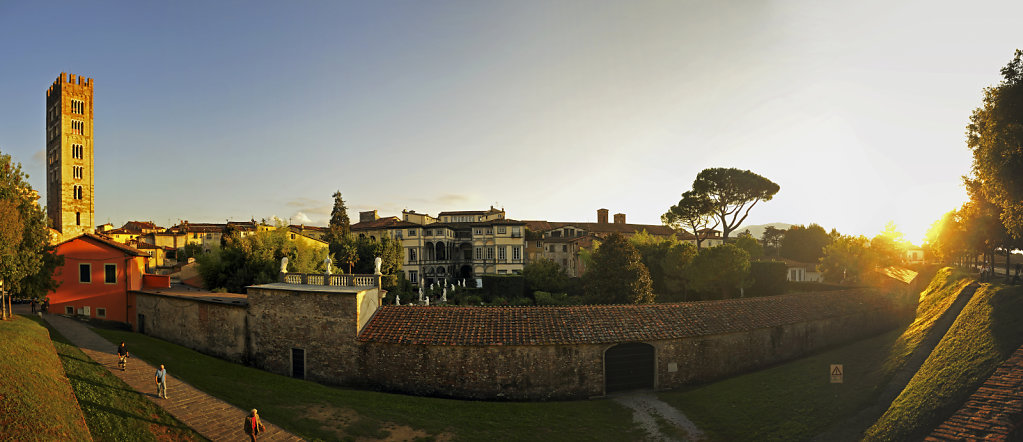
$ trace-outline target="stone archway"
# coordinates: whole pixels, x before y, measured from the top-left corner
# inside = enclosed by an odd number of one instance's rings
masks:
[[[636,342],[617,344],[604,352],[605,382],[605,393],[620,391],[638,389],[654,389],[656,360],[654,347],[648,344]]]

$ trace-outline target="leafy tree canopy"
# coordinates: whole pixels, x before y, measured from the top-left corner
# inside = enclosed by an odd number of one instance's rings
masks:
[[[523,276],[526,282],[527,289],[531,294],[539,291],[551,293],[563,293],[567,283],[568,277],[562,267],[552,260],[543,258],[532,261],[523,267]]]
[[[22,295],[41,296],[47,291],[55,289],[58,284],[51,278],[55,269],[63,260],[53,255],[55,249],[49,245],[49,233],[44,212],[35,199],[35,193],[27,181],[28,175],[22,171],[21,163],[14,163],[10,155],[0,153],[0,279],[5,285],[5,289]]]
[[[662,215],[661,219],[663,224],[677,230],[687,231],[695,237],[697,250],[701,248],[702,241],[710,235],[712,230],[716,229],[720,223],[720,219],[715,216],[715,207],[711,199],[708,195],[695,192],[691,190],[683,193],[679,202]]]
[[[748,287],[751,282],[749,277],[750,269],[749,254],[744,250],[731,243],[726,243],[719,246],[701,250],[692,262],[688,272],[693,289],[702,293],[704,299],[727,299],[739,296],[739,290]]]
[[[973,111],[967,130],[967,144],[973,153],[972,175],[987,199],[1000,208],[1000,220],[1014,238],[1023,238],[1023,58],[1023,52],[1016,50],[1013,58],[1001,71],[1003,79],[998,85],[984,89],[983,105]]]
[[[592,302],[601,304],[650,303],[654,301],[651,278],[648,270],[642,262],[639,252],[622,234],[614,233],[607,237],[593,254],[593,264],[586,273],[586,293]]]
[[[737,229],[745,220],[752,208],[760,201],[769,201],[780,189],[778,185],[766,178],[748,170],[743,170],[732,168],[710,168],[701,171],[693,182],[692,189],[695,194],[704,196],[709,199],[713,207],[713,212],[720,222],[723,238],[728,239],[731,232]]]
[[[826,232],[824,228],[816,224],[811,224],[808,226],[799,225],[791,226],[788,230],[784,231],[784,235],[781,240],[779,253],[782,257],[796,261],[810,263],[816,263],[824,254],[824,249],[831,241],[831,236]]]

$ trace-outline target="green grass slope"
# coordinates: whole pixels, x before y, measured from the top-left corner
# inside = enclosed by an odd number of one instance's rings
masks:
[[[0,356],[0,439],[11,440],[91,440],[89,431],[71,387],[45,328],[30,320],[16,315],[13,320],[0,321],[0,334],[5,344]]]
[[[183,441],[206,440],[202,436],[186,426],[157,405],[116,377],[106,368],[95,362],[58,332],[47,324],[37,320],[49,329],[53,344],[75,393],[93,439],[97,441],[145,441],[168,440]]]
[[[904,440],[921,438],[955,411],[1011,353],[1023,343],[1023,297],[1023,287],[982,284],[955,322],[924,364],[878,422],[867,431],[867,440]]]
[[[872,404],[896,371],[902,367],[932,328],[936,320],[952,305],[960,291],[972,281],[949,269],[941,269],[922,293],[914,322],[906,327],[815,355],[760,371],[681,391],[661,393],[660,398],[681,410],[714,440],[807,440]],[[831,364],[843,364],[845,372],[844,384],[831,384],[828,370]]]
[[[420,397],[328,387],[312,382],[294,379],[235,364],[137,333],[108,330],[95,330],[111,342],[125,341],[134,355],[152,364],[165,364],[171,379],[178,378],[208,393],[243,409],[258,408],[265,419],[303,437],[315,440],[430,439],[452,437],[458,440],[611,440],[641,440],[646,434],[632,423],[632,411],[610,400],[535,403],[466,401]]]

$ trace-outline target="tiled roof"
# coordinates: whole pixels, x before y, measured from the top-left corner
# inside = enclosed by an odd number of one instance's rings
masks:
[[[653,225],[631,224],[579,222],[563,222],[541,221],[532,220],[530,221],[523,221],[530,230],[535,231],[548,231],[558,229],[565,227],[573,227],[587,231],[591,233],[633,233],[645,230],[652,235],[669,236],[675,234],[674,230],[669,227],[662,225]]]
[[[935,429],[925,440],[929,441],[948,440],[1018,440],[1023,422],[1023,402],[1020,397],[1023,393],[1023,347],[1019,347],[1008,360],[999,367],[956,413]]]
[[[382,218],[371,221],[366,221],[357,223],[351,225],[351,230],[355,231],[364,230],[373,230],[395,226],[396,225],[402,222],[398,217],[390,217]]]
[[[359,341],[403,344],[484,346],[501,345],[591,344],[672,339],[739,332],[843,315],[888,306],[887,298],[869,289],[859,289],[822,293],[804,293],[771,297],[669,304],[542,307],[381,306],[359,335]]]
[[[133,256],[140,256],[147,257],[150,255],[137,249],[115,241],[111,239],[88,233],[82,235],[63,242],[62,244],[81,239],[84,240],[89,240],[118,250],[126,254]]]
[[[162,228],[155,225],[155,223],[146,221],[147,222],[137,221],[129,221],[123,225],[121,229],[134,233],[141,233],[145,230],[162,230]]]

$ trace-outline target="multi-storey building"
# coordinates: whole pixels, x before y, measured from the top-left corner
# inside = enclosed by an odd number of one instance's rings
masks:
[[[60,232],[63,240],[94,231],[94,200],[93,101],[93,80],[62,72],[46,92],[46,110],[47,214],[51,228]]]
[[[411,211],[403,211],[402,218],[379,218],[374,211],[360,213],[360,222],[351,226],[354,234],[369,237],[381,237],[385,235],[400,241],[403,251],[403,270],[407,279],[413,283],[427,285],[446,281],[450,284],[463,279],[471,280],[483,275],[492,274],[496,275],[521,273],[525,260],[525,222],[507,219],[504,211],[492,207],[485,211],[464,211],[442,212],[436,217]]]
[[[528,262],[540,259],[547,259],[553,261],[562,267],[568,276],[581,276],[585,271],[585,266],[579,256],[581,250],[592,250],[594,240],[598,241],[613,233],[618,233],[628,237],[644,231],[654,237],[668,238],[673,236],[680,241],[695,244],[695,237],[687,232],[677,232],[667,226],[659,225],[627,224],[626,215],[622,213],[615,214],[612,223],[608,220],[609,210],[601,208],[597,212],[597,222],[572,222],[526,221],[529,232],[529,240],[526,250]],[[712,247],[722,244],[722,239],[713,232],[708,232],[701,246]]]

